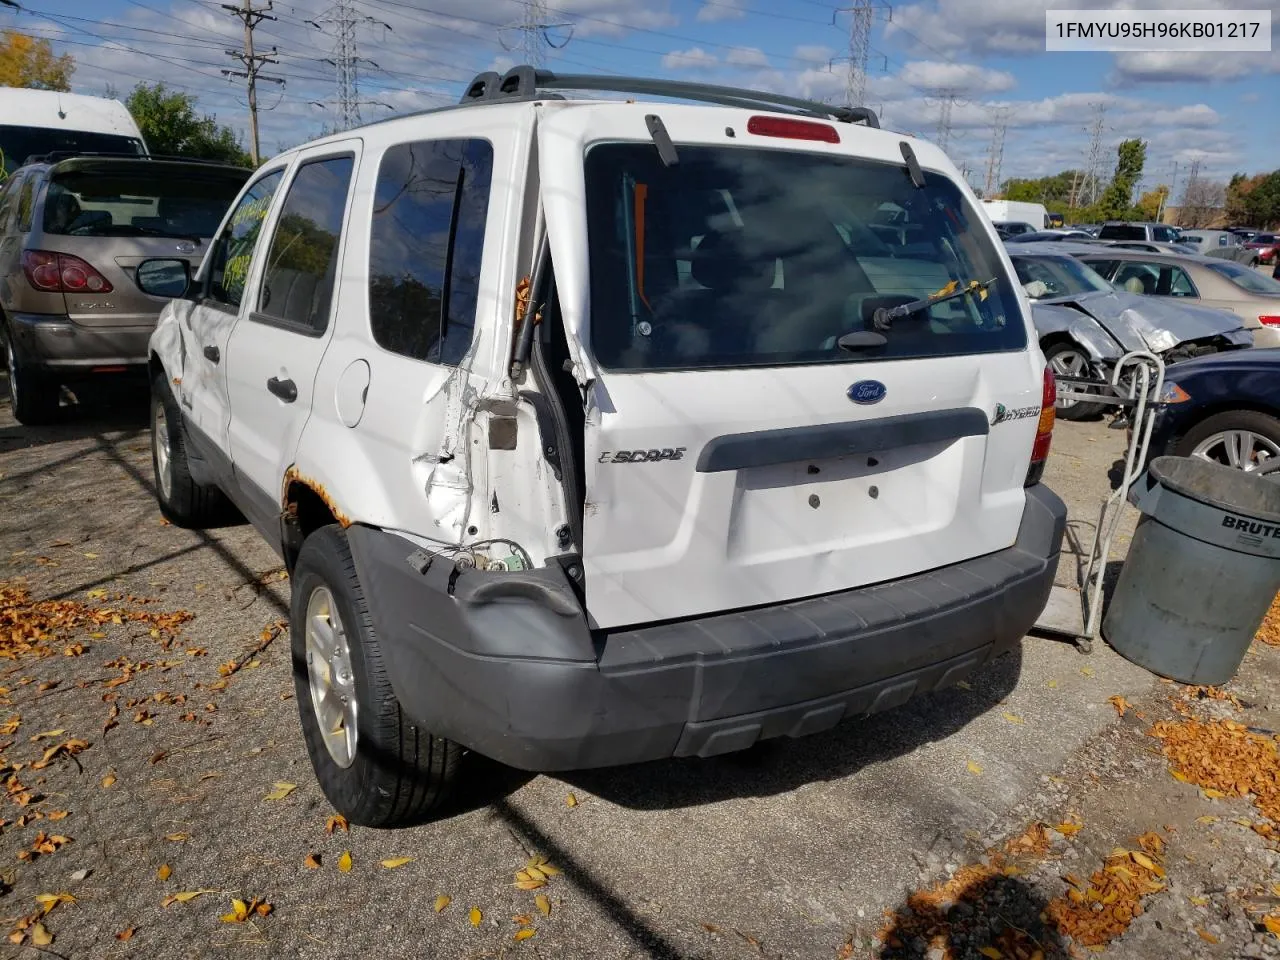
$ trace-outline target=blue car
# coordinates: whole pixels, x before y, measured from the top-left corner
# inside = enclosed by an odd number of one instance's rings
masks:
[[[1181,362],[1167,368],[1161,399],[1164,405],[1157,414],[1148,457],[1168,454],[1201,458],[1248,471],[1255,470],[1266,461],[1280,455],[1280,348],[1254,349],[1219,353]]]

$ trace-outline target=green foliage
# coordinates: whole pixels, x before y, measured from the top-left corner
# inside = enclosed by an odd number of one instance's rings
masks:
[[[1134,187],[1140,178],[1145,163],[1146,145],[1140,138],[1122,141],[1118,148],[1116,169],[1111,182],[1098,204],[1101,220],[1124,219],[1131,219],[1136,212],[1132,206],[1132,195]]]
[[[1138,219],[1146,221],[1155,221],[1163,206],[1167,206],[1170,189],[1167,185],[1161,184],[1153,190],[1143,193],[1135,207]]]
[[[1006,181],[999,196],[1003,200],[1043,203],[1049,209],[1060,209],[1065,207],[1071,195],[1073,181],[1080,175],[1075,171],[1067,170],[1053,176],[1035,179],[1013,179]]]
[[[0,34],[0,87],[17,87],[61,91],[70,91],[70,77],[75,69],[75,60],[69,53],[55,58],[49,40],[41,40],[13,29],[5,29]]]
[[[1267,228],[1280,224],[1280,169],[1264,174],[1260,173],[1249,178],[1240,173],[1233,176],[1227,187],[1227,216],[1232,223]]]
[[[152,153],[220,161],[247,167],[253,166],[250,157],[242,148],[234,132],[226,126],[218,126],[213,116],[197,116],[195,96],[168,90],[162,82],[151,85],[139,83],[127,98],[126,105],[137,123]]]

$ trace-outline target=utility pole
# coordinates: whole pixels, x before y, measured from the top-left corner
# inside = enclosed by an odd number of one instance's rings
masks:
[[[1158,204],[1157,213],[1155,218],[1157,223],[1163,223],[1163,214],[1169,202],[1172,198],[1176,187],[1178,170],[1178,164],[1175,160],[1172,165],[1172,170],[1171,181],[1166,193],[1162,195]]]
[[[562,49],[572,38],[573,24],[569,22],[549,22],[546,0],[522,0],[524,7],[522,18],[499,29],[498,39],[503,48],[512,52],[518,51],[524,64],[539,68],[545,64],[545,48]],[[568,35],[562,43],[553,43],[548,33],[551,29],[567,29]],[[504,35],[514,31],[520,34],[518,43],[509,44]]]
[[[957,90],[948,88],[940,91],[939,115],[936,130],[936,139],[939,146],[945,152],[951,137],[952,125],[952,111],[957,98]]]
[[[354,0],[338,0],[318,18],[304,22],[328,34],[331,28],[335,42],[333,56],[323,61],[335,67],[337,88],[336,104],[340,129],[346,130],[361,124],[360,107],[362,103],[358,86],[358,63],[363,62],[378,68],[374,61],[359,56],[357,50],[357,33],[361,26],[379,26],[389,31],[390,25],[373,17],[360,14]]]
[[[1092,105],[1093,119],[1089,128],[1090,136],[1090,145],[1087,177],[1084,186],[1089,198],[1087,202],[1091,204],[1096,201],[1099,193],[1103,140],[1105,129],[1106,104],[1099,102]]]
[[[998,191],[999,187],[1005,137],[1008,121],[1011,112],[1009,107],[999,107],[995,112],[992,140],[989,149],[985,183],[983,193],[984,198],[990,198],[994,191]]]
[[[260,161],[256,89],[258,79],[284,85],[285,79],[260,73],[262,64],[277,64],[278,60],[274,59],[275,47],[272,47],[270,55],[255,54],[253,34],[255,28],[264,20],[274,21],[278,18],[269,13],[273,2],[268,0],[264,9],[253,10],[252,0],[244,0],[240,6],[224,3],[220,5],[244,23],[244,50],[227,50],[226,54],[240,61],[246,67],[243,71],[223,69],[221,73],[230,78],[246,79],[251,133],[251,159],[256,168]]]

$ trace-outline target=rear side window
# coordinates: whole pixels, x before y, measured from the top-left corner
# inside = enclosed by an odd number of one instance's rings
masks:
[[[16,223],[18,230],[25,232],[31,231],[35,198],[35,189],[39,178],[34,174],[25,179],[18,194],[16,209]]]
[[[287,192],[270,246],[256,316],[279,321],[286,326],[317,335],[327,330],[336,274],[338,248],[354,160],[350,154],[305,162],[299,167]]]
[[[451,139],[400,144],[387,150],[381,162],[375,192],[370,246],[369,299],[371,330],[376,343],[387,350],[421,361],[457,365],[472,344],[493,164],[493,146],[483,139]]]
[[[829,155],[744,148],[678,145],[679,163],[665,168],[652,144],[613,143],[594,146],[585,159],[590,260],[591,342],[599,363],[614,370],[671,370],[912,358],[1024,349],[1027,337],[1012,278],[1004,270],[981,213],[967,204],[955,182],[928,172],[924,188],[914,188],[901,165]],[[886,344],[850,354],[836,345],[843,334],[871,329],[878,308],[888,310],[970,284],[991,282],[985,296],[965,295],[891,321]]]
[[[1098,239],[1121,240],[1147,240],[1145,228],[1138,226],[1119,224],[1104,226],[1098,234]]]

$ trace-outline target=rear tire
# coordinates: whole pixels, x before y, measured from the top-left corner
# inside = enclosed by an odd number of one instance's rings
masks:
[[[1045,346],[1044,351],[1048,367],[1057,375],[1076,376],[1087,376],[1091,371],[1092,364],[1083,349],[1075,343],[1061,340]],[[1093,419],[1099,416],[1106,408],[1105,404],[1077,400],[1073,401],[1060,401],[1055,402],[1055,415],[1065,420],[1078,421]]]
[[[1241,410],[1219,413],[1206,418],[1195,425],[1177,442],[1172,451],[1173,455],[1189,457],[1193,456],[1241,469],[1254,469],[1271,459],[1280,455],[1280,419],[1258,411]]]
[[[197,483],[191,476],[187,459],[185,436],[182,429],[181,412],[164,375],[160,372],[152,380],[151,401],[151,445],[156,499],[162,515],[175,525],[186,528],[200,528],[213,525],[229,511],[229,503],[218,488]]]
[[[317,529],[304,542],[292,573],[291,646],[297,705],[307,749],[319,785],[332,806],[354,824],[383,828],[406,826],[422,822],[440,810],[455,789],[463,747],[427,731],[405,713],[388,679],[387,668],[344,533],[336,524]],[[319,715],[335,705],[321,691],[355,700],[339,725],[329,714],[323,723]],[[320,620],[316,635],[309,639],[310,619]],[[351,738],[348,718],[353,716],[356,733]],[[325,738],[336,737],[331,748]]]
[[[6,330],[4,338],[4,346],[8,377],[8,392],[14,418],[24,426],[37,426],[49,424],[59,415],[60,384],[46,374],[33,370],[19,358],[10,334]]]

